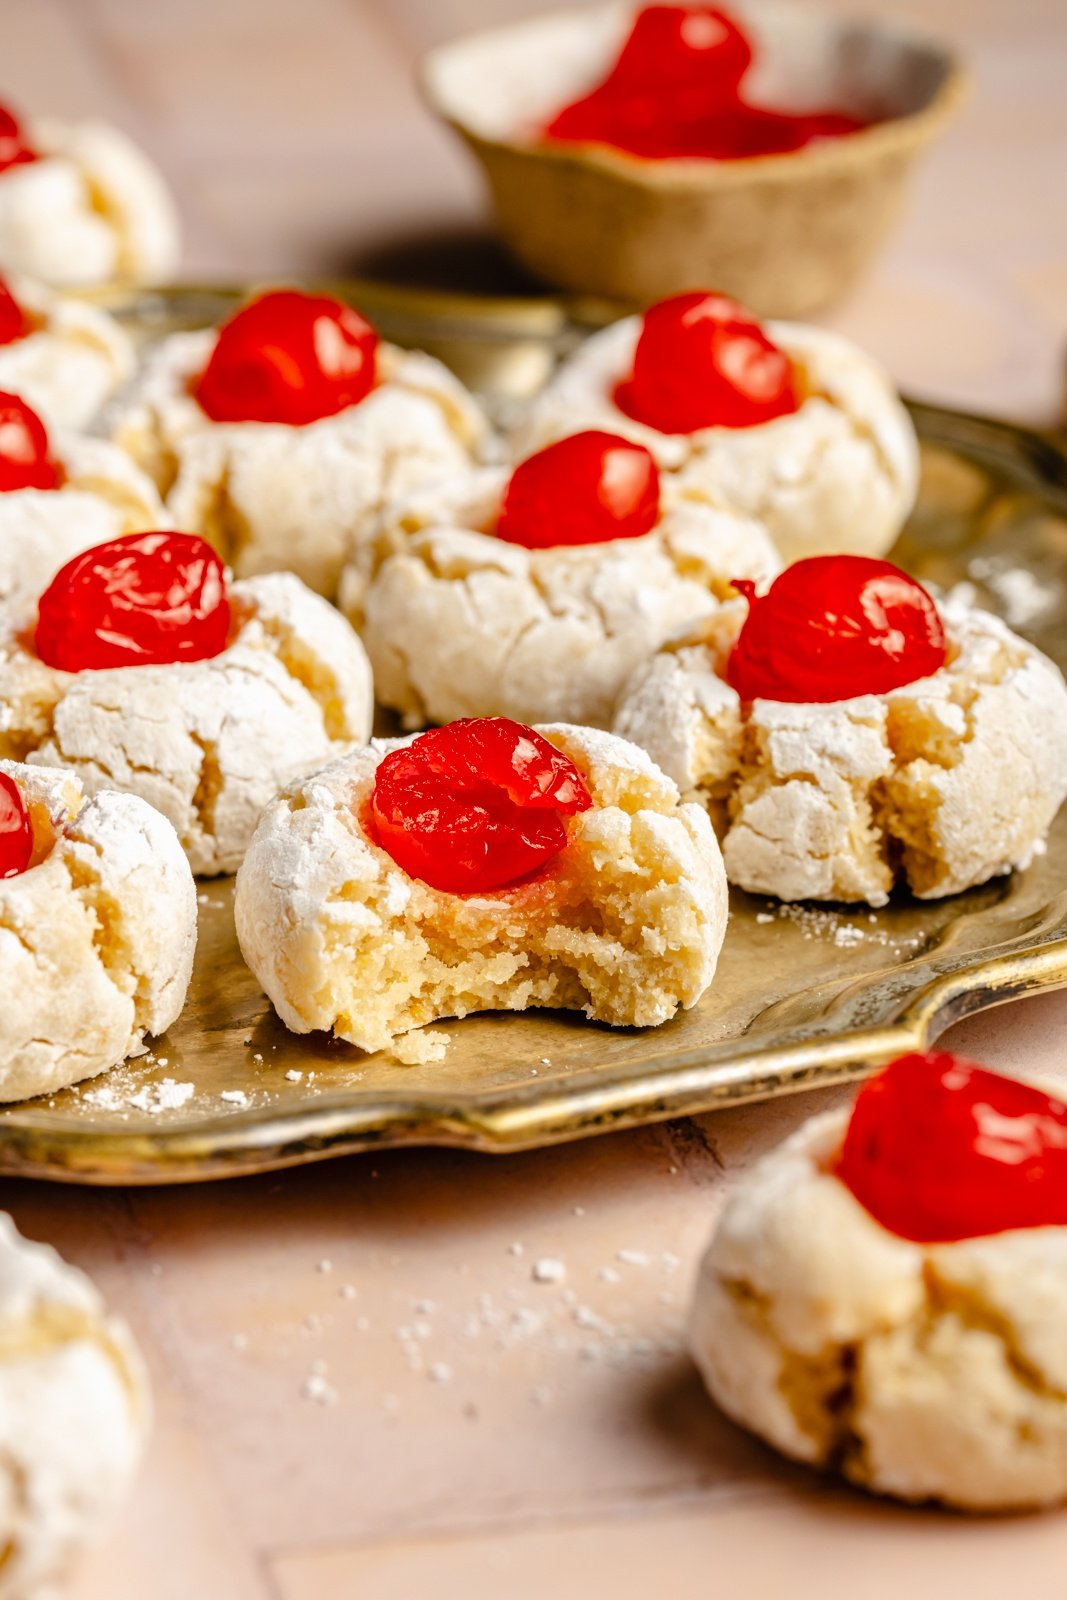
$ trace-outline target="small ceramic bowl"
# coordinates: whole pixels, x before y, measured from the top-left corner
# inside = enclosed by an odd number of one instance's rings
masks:
[[[838,299],[869,264],[898,215],[913,160],[956,110],[965,88],[965,73],[947,50],[885,24],[844,20],[785,0],[731,0],[729,8],[754,41],[755,59],[744,86],[753,101],[779,110],[840,109],[876,122],[861,131],[789,154],[732,160],[644,159],[599,146],[538,143],[537,131],[555,110],[585,92],[604,76],[629,30],[637,5],[618,4],[546,14],[438,47],[423,62],[422,85],[431,107],[462,136],[485,168],[502,237],[520,261],[539,278],[568,290],[642,304],[697,286],[713,286],[732,294],[762,316],[801,317]]]

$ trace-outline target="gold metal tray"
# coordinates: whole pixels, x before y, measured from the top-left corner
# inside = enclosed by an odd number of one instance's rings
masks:
[[[190,999],[182,1020],[150,1055],[76,1089],[0,1111],[0,1172],[101,1184],[192,1181],[276,1168],[373,1146],[435,1142],[492,1151],[516,1150],[857,1077],[904,1049],[923,1047],[963,1015],[1041,988],[1067,984],[1067,807],[1033,868],[948,901],[924,905],[902,896],[882,912],[782,906],[738,893],[715,985],[695,1011],[656,1031],[612,1030],[557,1013],[479,1016],[446,1025],[452,1040],[443,1063],[410,1069],[317,1036],[300,1039],[280,1026],[240,958],[233,935],[229,880],[202,885],[200,946]],[[1067,456],[1049,439],[1003,424],[918,405],[913,410],[924,445],[920,503],[895,553],[904,566],[943,589],[969,583],[980,599],[1067,667]],[[434,349],[500,408],[535,388],[597,310],[548,300],[487,303],[364,285],[345,287],[390,337]],[[231,291],[181,290],[112,299],[112,306],[145,336],[213,320],[233,302]]]

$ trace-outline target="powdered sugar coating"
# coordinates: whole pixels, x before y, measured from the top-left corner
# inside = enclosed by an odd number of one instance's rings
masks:
[[[105,790],[88,799],[76,776],[0,760],[0,769],[20,784],[37,836],[52,844],[43,860],[21,875],[0,881],[0,962],[5,998],[0,1014],[0,1101],[16,1100],[50,1092],[98,1074],[143,1050],[146,1036],[162,1033],[177,1019],[185,1002],[196,939],[197,911],[193,877],[171,824],[137,796]]]
[[[1053,1227],[1015,1231],[951,1244],[919,1245],[893,1235],[878,1224],[830,1170],[847,1126],[847,1111],[814,1117],[739,1180],[701,1265],[690,1321],[690,1347],[712,1395],[728,1414],[794,1459],[839,1469],[856,1483],[909,1501],[937,1500],[966,1510],[1008,1510],[1053,1503],[1067,1496],[1067,1228]]]
[[[577,764],[593,796],[593,808],[566,820],[569,844],[540,877],[493,895],[444,894],[407,875],[368,834],[361,821],[379,762],[398,741],[374,741],[282,793],[264,812],[238,875],[235,909],[241,951],[289,1029],[301,1033],[323,1028],[366,1050],[387,1049],[397,1037],[422,1024],[479,1010],[561,1006],[616,1025],[654,1026],[696,1003],[713,976],[727,921],[725,877],[712,830],[700,808],[679,803],[676,789],[642,753],[607,732],[556,724],[538,730]]]
[[[603,428],[636,440],[650,449],[662,469],[678,474],[683,484],[698,488],[712,503],[737,510],[762,522],[786,563],[815,554],[845,551],[878,556],[890,548],[915,500],[918,482],[918,450],[914,429],[886,374],[863,352],[839,335],[803,324],[768,322],[766,332],[799,368],[805,398],[796,413],[745,429],[710,428],[687,435],[662,434],[631,419],[614,403],[614,387],[630,373],[641,323],[633,316],[592,336],[557,372],[520,421],[512,441],[515,453],[522,456],[557,438],[588,428]]]
[[[34,326],[26,336],[0,347],[0,391],[19,394],[49,425],[75,429],[86,428],[134,369],[134,355],[130,340],[117,322],[100,308],[75,299],[57,295],[40,283],[10,273],[5,277],[11,292]]]
[[[381,344],[378,353],[379,384],[359,404],[300,428],[282,424],[212,422],[193,397],[189,386],[205,366],[217,336],[211,329],[167,338],[150,357],[135,395],[116,413],[114,437],[160,484],[173,524],[208,537],[240,577],[282,569],[292,570],[318,592],[332,598],[349,544],[361,540],[384,501],[407,494],[429,479],[464,469],[488,440],[488,425],[475,401],[445,367],[429,356]]]
[[[119,536],[161,527],[164,510],[153,484],[120,449],[107,441],[56,431],[51,435],[52,455],[62,471],[62,482],[56,490],[24,489],[0,493],[0,604],[20,604],[34,601],[63,564],[82,551]]]
[[[988,613],[950,604],[942,607],[951,653],[941,672],[892,692],[818,705],[755,701],[746,717],[735,692],[718,676],[745,614],[741,605],[727,607],[698,635],[676,642],[633,676],[619,703],[615,730],[646,748],[687,795],[699,795],[717,817],[729,880],[746,889],[789,900],[820,899],[884,904],[898,874],[920,898],[940,898],[1028,864],[1044,847],[1045,835],[1067,791],[1067,686],[1053,663]]]
[[[378,698],[413,727],[474,715],[506,715],[523,722],[555,719],[600,726],[609,725],[618,692],[634,668],[681,628],[717,610],[736,576],[768,581],[780,567],[773,547],[758,523],[711,507],[698,495],[665,490],[659,524],[644,537],[587,545],[528,550],[493,536],[509,472],[486,468],[435,484],[385,510],[372,537],[356,548],[342,578],[340,602],[364,640],[373,665]]]
[[[329,759],[343,745],[369,736],[373,706],[370,668],[361,644],[342,616],[290,574],[273,574],[231,584],[231,600],[239,626],[227,649],[215,658],[199,662],[65,673],[45,667],[24,643],[26,619],[14,618],[0,642],[0,754],[74,771],[90,793],[113,787],[142,796],[173,822],[195,873],[212,874],[236,870],[262,807],[285,782]]]
[[[0,269],[20,272],[57,286],[99,284],[115,279],[161,281],[174,274],[179,259],[179,227],[175,205],[159,172],[130,139],[118,129],[99,121],[70,123],[44,118],[31,120],[27,130],[28,142],[42,159],[8,169],[0,178]]]

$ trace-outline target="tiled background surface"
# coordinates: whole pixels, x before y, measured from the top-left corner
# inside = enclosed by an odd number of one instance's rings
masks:
[[[673,1596],[889,1596],[1060,1597],[1067,1591],[1067,1525],[1061,1517],[973,1523],[870,1503],[784,1467],[717,1417],[704,1400],[679,1344],[692,1266],[733,1175],[816,1106],[814,1100],[744,1110],[550,1152],[492,1161],[442,1152],[367,1158],[217,1188],[109,1194],[5,1184],[0,1196],[23,1228],[87,1267],[134,1324],[153,1368],[159,1419],[149,1466],[114,1538],[79,1574],[72,1600],[461,1600]],[[523,0],[0,0],[0,93],[34,109],[111,115],[143,140],[170,175],[187,213],[189,273],[221,275],[365,268],[403,239],[439,239],[479,225],[479,187],[462,154],[423,112],[411,84],[412,61],[428,42],[532,7]],[[960,41],[978,79],[970,108],[922,172],[907,221],[874,279],[831,320],[880,352],[902,382],[924,395],[1049,423],[1057,414],[1067,309],[1067,7],[1059,0],[856,0]],[[1067,996],[1045,996],[960,1026],[949,1041],[1004,1067],[1063,1072]],[[530,1268],[542,1256],[565,1263],[562,1283],[535,1283]],[[309,1377],[325,1386],[325,1404],[304,1394]]]

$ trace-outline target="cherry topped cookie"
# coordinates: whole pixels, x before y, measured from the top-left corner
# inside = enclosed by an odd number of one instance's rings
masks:
[[[615,730],[645,748],[687,795],[704,801],[720,829],[728,875],[741,888],[782,898],[857,901],[881,906],[898,881],[922,899],[952,894],[1029,863],[1044,847],[1046,833],[1067,791],[1067,687],[1056,665],[991,615],[956,603],[937,604],[919,584],[885,561],[842,556],[811,558],[785,570],[762,596],[742,581],[747,594],[637,670],[619,701]]]
[[[342,579],[340,602],[369,649],[379,701],[400,712],[409,727],[479,715],[506,715],[521,721],[557,720],[609,726],[617,694],[633,670],[679,629],[716,611],[725,598],[736,595],[733,578],[768,581],[780,567],[775,550],[759,524],[677,491],[645,447],[617,435],[594,431],[567,436],[512,469],[485,468],[439,482],[385,509],[374,533],[355,549]]]
[[[701,808],[680,803],[676,789],[641,752],[610,734],[559,724],[533,729],[503,718],[463,720],[405,741],[374,741],[287,789],[265,809],[238,875],[235,914],[242,953],[286,1025],[297,1033],[323,1029],[367,1051],[390,1049],[413,1062],[439,1053],[436,1039],[402,1037],[425,1023],[478,1011],[558,1006],[613,1025],[654,1026],[695,1005],[712,980],[726,925],[726,884],[715,836]]]
[[[135,362],[131,343],[117,322],[100,308],[68,296],[62,296],[24,277],[0,275],[0,390],[18,394],[51,425],[76,429],[88,427],[105,403],[132,374]]]
[[[891,546],[914,502],[918,479],[918,450],[913,427],[890,382],[875,362],[848,341],[823,329],[793,323],[760,323],[726,295],[700,291],[659,302],[640,317],[627,318],[592,336],[559,369],[519,422],[513,442],[517,454],[526,454],[553,439],[591,427],[621,433],[647,446],[660,466],[716,504],[760,520],[786,562],[811,554],[840,551],[879,555]]]
[[[68,123],[50,118],[20,119],[11,108],[0,105],[0,270],[22,273],[54,285],[88,285],[122,279],[159,282],[173,275],[179,260],[179,230],[176,208],[158,170],[126,135],[103,121]]]
[[[690,1346],[712,1396],[729,1415],[796,1460],[830,1468],[872,1490],[914,1502],[932,1500],[973,1512],[1019,1510],[1063,1501],[1067,1492],[1067,1104],[1060,1094],[1004,1077],[944,1053],[902,1056],[862,1089],[851,1110],[817,1116],[740,1178],[701,1266],[690,1324]]]
[[[372,713],[371,675],[363,647],[343,617],[289,573],[230,582],[215,552],[197,535],[150,531],[112,540],[73,558],[34,601],[10,608],[0,638],[0,755],[73,771],[90,793],[106,787],[141,795],[172,821],[196,873],[221,873],[236,869],[262,807],[283,783],[326,760],[346,743],[368,737]]]
[[[114,437],[157,481],[176,524],[196,529],[212,542],[239,576],[291,569],[318,592],[332,598],[349,543],[361,537],[383,501],[410,493],[428,479],[467,468],[489,437],[488,424],[472,397],[437,360],[384,342],[356,309],[327,297],[282,290],[265,294],[240,309],[220,330],[173,335],[152,354],[135,397],[118,413]]]

